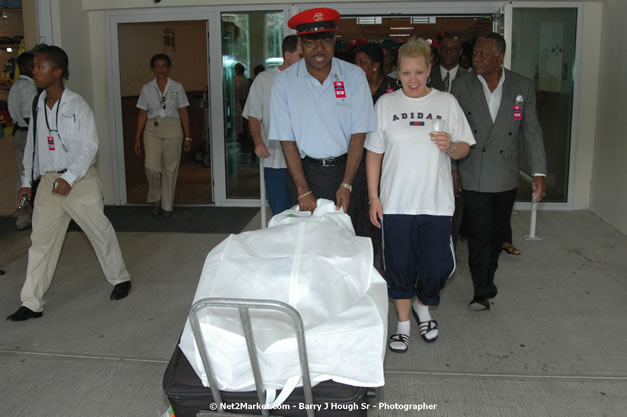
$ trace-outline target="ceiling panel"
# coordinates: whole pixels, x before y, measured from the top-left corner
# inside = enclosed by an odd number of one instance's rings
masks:
[[[338,33],[343,41],[348,42],[363,39],[374,41],[392,40],[402,42],[402,38],[391,37],[390,34],[401,34],[434,39],[438,33],[447,32],[458,34],[463,41],[474,39],[480,34],[492,31],[492,16],[436,16],[436,24],[412,24],[409,17],[382,17],[382,24],[358,24],[355,17],[343,17],[338,23]],[[394,28],[410,28],[408,29],[392,29]]]

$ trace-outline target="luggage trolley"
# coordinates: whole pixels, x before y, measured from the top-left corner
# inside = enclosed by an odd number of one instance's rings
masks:
[[[226,403],[245,402],[254,402],[254,396],[260,405],[265,404],[265,391],[257,355],[250,310],[263,311],[275,311],[289,317],[296,336],[303,386],[295,390],[284,403],[292,405],[293,410],[285,411],[281,410],[275,411],[259,407],[261,415],[267,417],[294,417],[299,416],[314,417],[331,416],[336,417],[367,416],[367,399],[377,396],[375,390],[362,387],[355,387],[330,381],[322,382],[312,389],[307,354],[303,321],[299,313],[291,306],[283,302],[270,300],[224,298],[204,298],[193,304],[189,317],[192,330],[211,389],[202,386],[201,382],[178,347],[168,366],[164,379],[164,389],[175,411],[176,417],[238,417],[258,416],[260,414],[235,414],[226,410]],[[199,313],[209,308],[225,308],[238,310],[245,338],[256,387],[256,392],[222,392],[218,389],[208,353],[206,342],[200,327]],[[318,406],[314,406],[314,391],[318,400]],[[296,406],[304,403],[304,407]]]

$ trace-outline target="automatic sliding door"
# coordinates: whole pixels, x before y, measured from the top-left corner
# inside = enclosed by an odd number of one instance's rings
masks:
[[[254,146],[248,130],[247,120],[242,117],[242,112],[254,75],[254,69],[261,65],[266,70],[282,64],[282,56],[281,47],[283,38],[284,16],[283,11],[247,11],[245,12],[225,12],[221,13],[223,103],[226,194],[226,199],[258,199],[260,190],[259,183],[259,162],[254,153]]]
[[[568,202],[569,165],[571,148],[571,134],[576,48],[577,20],[577,8],[522,8],[514,7],[512,13],[511,70],[534,80],[536,84],[537,96],[537,110],[540,123],[543,130],[547,159],[547,195],[544,202]],[[531,194],[531,185],[524,180],[519,188],[518,201],[529,201]],[[528,174],[533,175],[529,171],[526,153],[524,150],[521,154],[521,169]]]

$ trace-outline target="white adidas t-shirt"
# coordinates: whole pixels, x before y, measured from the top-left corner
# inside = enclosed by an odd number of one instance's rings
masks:
[[[408,98],[401,89],[383,96],[376,103],[375,110],[377,130],[368,134],[365,143],[365,149],[383,155],[379,197],[383,207],[384,214],[433,215],[452,216],[455,209],[451,170],[451,159],[447,154],[439,149],[431,139],[430,135],[432,119],[441,118],[445,120],[444,130],[451,135],[453,142],[463,141],[471,145],[475,144],[473,134],[460,106],[453,95],[433,89],[429,94],[420,98]]]

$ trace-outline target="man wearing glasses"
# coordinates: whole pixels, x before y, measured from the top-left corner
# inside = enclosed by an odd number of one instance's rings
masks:
[[[336,10],[325,8],[305,10],[288,21],[289,28],[295,29],[302,40],[304,58],[278,75],[273,85],[270,102],[270,140],[280,140],[290,174],[295,187],[295,194],[300,210],[314,211],[318,197],[335,201],[337,209],[341,208],[351,216],[354,225],[359,223],[356,217],[366,211],[366,207],[359,207],[359,194],[365,192],[365,177],[361,163],[365,134],[375,130],[374,112],[369,87],[363,71],[355,65],[334,58],[336,22],[341,17]]]
[[[456,78],[460,78],[467,75],[468,71],[459,66],[459,60],[463,52],[461,39],[456,35],[447,33],[441,38],[439,53],[440,61],[439,66],[435,66],[432,70],[430,76],[432,87],[441,91],[450,92],[453,82]]]

